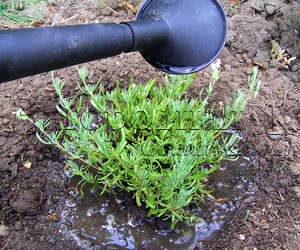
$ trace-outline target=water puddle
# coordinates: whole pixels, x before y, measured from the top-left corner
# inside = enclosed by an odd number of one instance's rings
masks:
[[[106,194],[99,196],[98,192],[86,192],[84,197],[77,204],[66,200],[66,207],[62,214],[62,231],[69,237],[73,238],[82,249],[168,249],[172,250],[181,249],[194,249],[202,241],[211,241],[224,224],[231,219],[234,212],[238,207],[242,200],[250,196],[256,191],[256,186],[249,180],[250,173],[248,167],[250,162],[249,158],[241,158],[236,162],[225,162],[222,167],[212,175],[208,185],[215,190],[205,203],[198,208],[191,211],[199,218],[201,218],[201,222],[192,227],[180,222],[174,231],[166,230],[158,230],[154,223],[148,222],[142,224],[133,222],[128,213],[123,212],[120,205],[122,201],[117,199],[112,195]]]

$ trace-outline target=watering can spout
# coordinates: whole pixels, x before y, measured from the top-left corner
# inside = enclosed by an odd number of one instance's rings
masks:
[[[156,46],[163,44],[167,41],[168,33],[168,28],[164,21],[155,20],[155,21],[150,20],[144,26],[145,21],[136,21],[131,23],[113,24],[115,23],[77,25],[54,27],[20,29],[0,31],[0,82],[7,81],[69,66],[109,57],[117,55],[123,52],[138,51],[143,51],[149,49],[155,49]],[[142,36],[133,32],[136,26],[143,26]]]
[[[138,51],[153,49],[157,46],[163,44],[167,41],[168,33],[168,29],[164,21],[154,21],[150,20],[145,26],[145,21],[139,21],[120,24],[109,23],[105,24],[92,24],[55,27],[20,29],[0,31],[0,82],[3,82],[65,67],[117,55],[123,52]],[[133,31],[143,26],[144,28],[142,33],[146,35],[147,39],[143,39],[139,34],[135,35]]]
[[[219,54],[226,42],[227,24],[226,17],[219,3],[215,0],[172,0],[168,1],[156,0],[147,0],[140,9],[136,21],[126,22],[119,24],[112,23],[63,26],[6,30],[0,31],[0,83],[44,72],[117,55],[124,52],[140,51],[145,60],[155,67],[166,72],[174,74],[188,74],[199,70],[209,65]]]

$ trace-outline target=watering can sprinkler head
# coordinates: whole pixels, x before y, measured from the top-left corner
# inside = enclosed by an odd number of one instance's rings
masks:
[[[227,24],[225,13],[217,0],[146,0],[137,15],[137,20],[118,24],[111,23],[78,25],[7,30],[0,31],[0,83],[11,80],[86,62],[117,55],[124,52],[140,51],[145,60],[155,67],[165,72],[173,74],[189,74],[203,69],[215,60],[222,50],[226,42]]]
[[[221,52],[226,42],[227,28],[227,20],[224,12],[219,3],[215,0],[173,0],[167,1],[151,0],[147,0],[140,10],[137,16],[137,20],[162,19],[167,23],[169,30],[168,42],[162,46],[158,47],[153,50],[141,51],[142,56],[153,66],[163,71],[173,74],[189,74],[201,70],[213,62]]]

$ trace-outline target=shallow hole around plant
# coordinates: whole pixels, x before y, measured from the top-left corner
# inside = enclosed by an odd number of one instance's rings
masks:
[[[171,249],[192,249],[200,245],[202,241],[208,242],[213,240],[217,233],[231,218],[234,212],[242,202],[245,199],[254,194],[257,188],[250,180],[251,173],[249,169],[250,161],[247,157],[240,157],[238,161],[234,162],[223,162],[222,167],[211,175],[207,185],[215,190],[210,194],[214,197],[208,197],[205,203],[191,210],[202,222],[190,227],[185,223],[178,223],[175,230],[157,229],[153,222],[137,223],[132,219],[135,216],[123,211],[121,205],[123,201],[111,194],[105,194],[99,197],[99,192],[86,191],[84,197],[78,202],[71,202],[66,199],[66,206],[61,215],[62,220],[61,229],[62,233],[67,237],[73,239],[81,249]]]

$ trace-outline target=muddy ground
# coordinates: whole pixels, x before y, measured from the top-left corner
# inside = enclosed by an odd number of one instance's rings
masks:
[[[300,118],[299,103],[300,95],[299,91],[300,67],[299,55],[300,41],[300,7],[297,1],[270,0],[238,1],[222,0],[229,22],[228,42],[220,57],[222,63],[221,78],[216,88],[216,101],[222,101],[231,96],[232,91],[246,87],[247,79],[253,65],[259,66],[261,75],[262,88],[258,97],[249,103],[245,116],[239,124],[245,137],[244,147],[254,160],[251,167],[253,181],[260,187],[254,195],[243,201],[233,217],[216,236],[213,241],[199,243],[198,248],[206,249],[300,249],[300,189],[299,128]],[[70,197],[66,184],[66,177],[63,172],[64,160],[56,150],[39,143],[35,136],[35,129],[29,124],[16,120],[12,112],[21,107],[34,118],[43,117],[57,118],[56,104],[57,100],[51,82],[51,73],[46,73],[0,84],[0,150],[1,154],[0,171],[0,248],[5,249],[52,249],[80,249],[75,242],[62,236],[59,227],[59,216],[65,204],[65,199]],[[116,1],[109,1],[114,11],[102,5],[99,1],[93,0],[71,1],[54,0],[42,4],[40,10],[44,17],[43,26],[133,20],[135,16],[130,9],[126,10],[117,6]],[[129,79],[133,76],[136,82],[144,82],[151,78],[157,78],[160,82],[163,74],[154,69],[145,62],[138,53],[130,53],[82,65],[90,70],[89,79],[92,83],[101,76],[107,90],[114,89],[116,79],[124,86],[128,86]],[[56,71],[56,75],[67,81],[65,96],[71,96],[77,91],[76,82],[78,78],[75,66]],[[209,68],[198,73],[198,77],[190,90],[191,96],[209,83]],[[14,28],[19,26],[1,19],[0,29]],[[275,40],[285,53],[278,52],[270,40]],[[138,1],[130,1],[138,8]],[[31,162],[30,168],[25,163]]]

